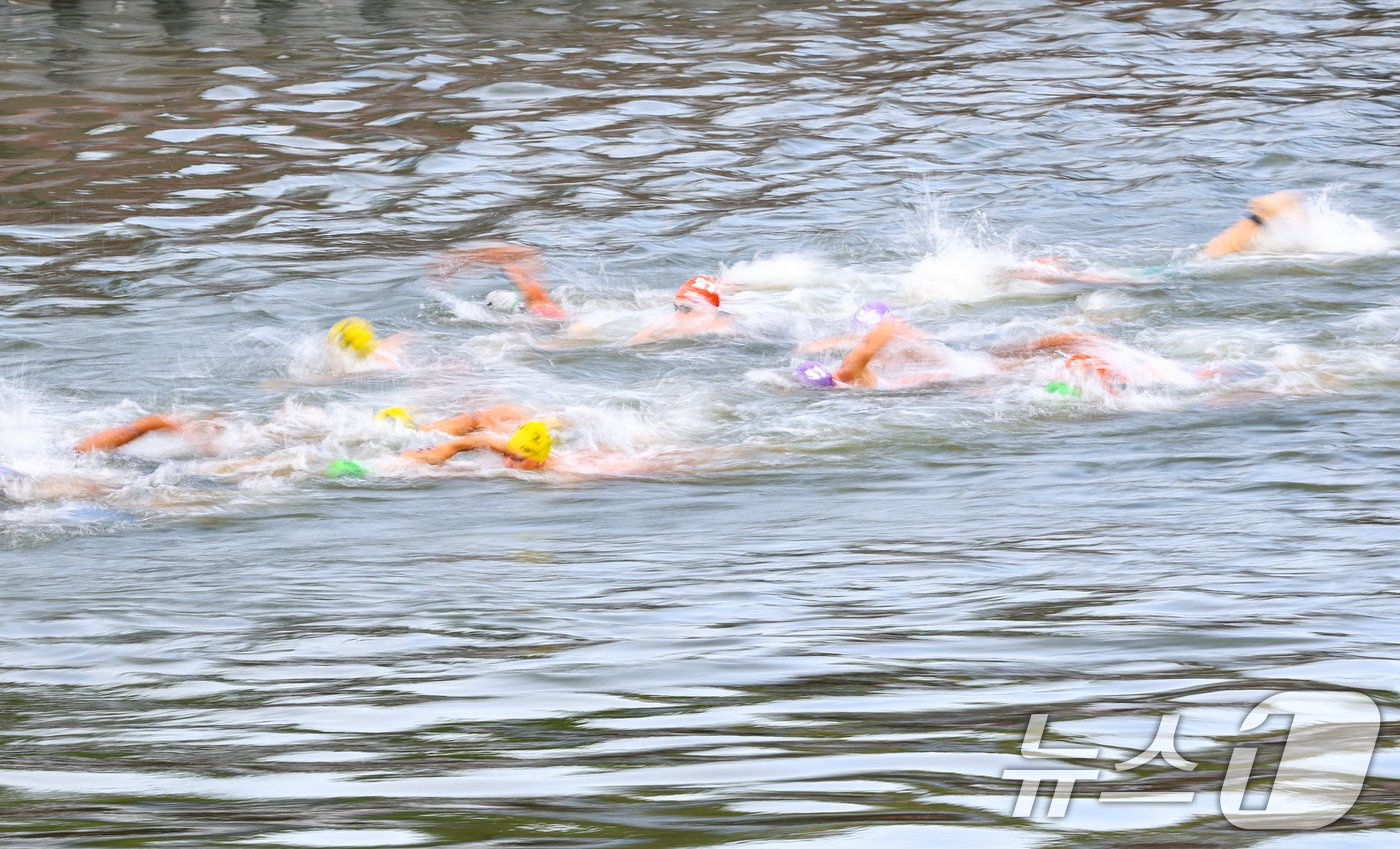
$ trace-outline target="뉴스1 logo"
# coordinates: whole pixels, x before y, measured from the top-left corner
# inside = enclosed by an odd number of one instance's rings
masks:
[[[1255,830],[1315,830],[1343,817],[1357,801],[1367,776],[1380,727],[1380,712],[1374,701],[1362,693],[1337,691],[1287,691],[1272,695],[1255,706],[1241,722],[1240,732],[1256,731],[1273,716],[1292,717],[1279,766],[1268,791],[1248,789],[1250,781],[1268,776],[1253,774],[1258,749],[1245,743],[1233,749],[1220,790],[1220,806],[1223,816],[1237,828]],[[1066,816],[1076,782],[1110,778],[1160,759],[1174,769],[1190,773],[1199,766],[1183,757],[1175,747],[1179,715],[1163,715],[1151,743],[1137,755],[1116,764],[1106,777],[1099,768],[1070,766],[1003,770],[1002,778],[1022,782],[1011,815],[1024,818],[1032,816],[1042,785],[1051,784],[1045,816],[1053,820]],[[1042,744],[1050,715],[1036,714],[1030,717],[1020,751],[1026,759],[1083,759],[1099,757],[1098,747],[1048,747]],[[1190,804],[1198,791],[1149,792],[1105,791],[1097,795],[1100,803]]]

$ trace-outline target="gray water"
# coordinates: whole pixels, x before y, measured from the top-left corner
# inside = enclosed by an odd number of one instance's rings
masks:
[[[0,461],[35,476],[72,475],[104,483],[105,496],[0,500],[0,802],[5,846],[77,846],[926,847],[1391,847],[1397,839],[1400,760],[1388,728],[1357,807],[1323,833],[1240,832],[1223,820],[1216,799],[1232,741],[1254,738],[1275,761],[1281,736],[1240,734],[1242,714],[1275,690],[1359,690],[1393,713],[1397,699],[1397,358],[1400,354],[1396,193],[1400,186],[1400,7],[1388,2],[516,3],[418,0],[8,2],[1,8]],[[877,297],[959,351],[1063,329],[1096,330],[1164,363],[1251,362],[1245,382],[1155,385],[1068,400],[1042,391],[1059,366],[1048,354],[1006,375],[927,390],[819,394],[788,380],[797,342],[842,331],[855,304]],[[508,400],[569,420],[560,448],[685,459],[661,473],[577,479],[513,472],[476,456],[424,473],[327,482],[317,471],[338,455],[374,459],[420,443],[369,415],[393,403],[430,418]],[[1178,712],[1189,774],[1159,762],[1083,791],[1066,819],[1012,816],[1021,735],[1032,713],[1050,713],[1055,740],[1108,749],[1079,763],[1106,769],[1149,744],[1157,717]],[[587,327],[574,335],[480,307],[499,277],[467,273],[437,286],[428,272],[447,248],[485,238],[537,246],[557,298]],[[666,309],[676,284],[702,271],[737,279],[740,335],[628,348],[618,344]],[[1203,264],[1194,252],[1254,195],[1287,187],[1307,195],[1311,226],[1258,254]],[[65,448],[83,434],[159,410],[220,418],[219,458],[155,435],[112,457],[73,457]],[[320,351],[327,326],[352,313],[408,335],[402,371],[336,370]],[[1007,279],[1005,268],[1046,253],[1134,281],[1121,287],[1055,286]],[[1101,789],[1196,791],[1192,805],[1102,805]],[[259,457],[246,473],[222,473],[217,462]]]

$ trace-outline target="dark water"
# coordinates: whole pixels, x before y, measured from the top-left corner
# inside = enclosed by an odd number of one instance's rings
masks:
[[[1394,199],[1400,183],[1400,6],[1382,2],[559,3],[268,0],[10,3],[0,7],[0,400],[0,462],[34,475],[84,476],[112,490],[92,499],[9,495],[0,504],[0,802],[5,846],[96,846],[909,847],[1390,847],[1396,842],[1398,759],[1388,727],[1360,803],[1324,833],[1241,832],[1221,818],[1216,793],[1244,712],[1275,690],[1357,690],[1396,710],[1400,307]],[[874,296],[960,350],[1061,329],[1099,330],[1163,363],[1251,362],[1242,384],[1155,385],[1070,401],[1044,394],[1055,360],[940,390],[822,394],[795,390],[787,378],[798,341],[844,331],[853,306]],[[582,481],[511,473],[472,458],[437,473],[333,484],[315,473],[331,457],[393,454],[413,439],[370,421],[373,409],[400,403],[431,417],[509,399],[567,418],[566,447],[689,457],[681,472]],[[1031,713],[1051,713],[1055,739],[1110,749],[1081,763],[1106,769],[1148,745],[1158,716],[1178,712],[1190,774],[1159,762],[1085,791],[1065,819],[1013,817],[1021,734]],[[466,275],[437,290],[427,271],[447,247],[476,239],[523,241],[541,249],[555,294],[589,329],[571,338],[479,307],[494,278]],[[222,416],[226,457],[274,457],[238,475],[159,437],[115,458],[74,458],[64,448],[84,432],[163,410]],[[740,336],[622,348],[690,274],[723,270],[739,282]],[[1251,196],[1286,187],[1308,195],[1311,225],[1258,255],[1209,264],[1191,257]],[[410,336],[403,371],[327,375],[319,341],[332,321],[353,313]],[[1006,267],[1046,253],[1136,281],[1107,289],[1008,281]],[[1192,805],[1102,805],[1099,790],[1196,790]]]

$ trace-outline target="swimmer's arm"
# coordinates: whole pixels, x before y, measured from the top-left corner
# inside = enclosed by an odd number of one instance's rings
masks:
[[[542,283],[543,269],[536,250],[522,245],[507,244],[458,250],[454,252],[459,261],[466,263],[472,262],[497,265],[526,300],[528,310],[539,315],[554,318],[564,318],[564,311],[551,297]]]
[[[1208,258],[1214,258],[1242,251],[1253,242],[1261,229],[1260,225],[1250,218],[1242,218],[1210,240],[1202,250],[1202,256]]]
[[[870,362],[897,333],[902,323],[895,319],[885,319],[865,334],[854,350],[845,357],[833,376],[842,383],[864,385],[874,381],[874,376],[869,369]]]
[[[462,268],[477,265],[503,266],[507,264],[537,259],[537,252],[533,249],[522,245],[508,244],[498,244],[456,248],[447,251],[433,269],[434,276],[444,278]]]
[[[421,430],[442,432],[455,436],[463,436],[474,431],[483,429],[498,430],[509,424],[523,421],[529,417],[528,411],[515,405],[504,404],[495,406],[476,412],[437,420],[423,426]]]
[[[844,335],[832,336],[804,343],[798,347],[798,353],[804,354],[822,352],[834,348],[857,343],[862,336],[855,334],[846,334]]]
[[[173,417],[161,415],[152,415],[140,418],[126,425],[97,432],[78,441],[73,447],[74,453],[111,452],[155,430],[178,429],[183,425],[181,421]]]
[[[652,323],[625,342],[624,345],[631,346],[643,344],[665,338],[670,338],[676,335],[676,323],[673,317],[668,316]]]
[[[1026,342],[997,346],[991,349],[991,353],[1001,356],[1024,355],[1050,350],[1068,350],[1101,344],[1107,339],[1098,333],[1071,331],[1045,335]]]
[[[1210,241],[1202,251],[1202,257],[1211,258],[1238,252],[1248,247],[1254,240],[1267,222],[1286,214],[1295,214],[1301,211],[1301,204],[1297,194],[1290,191],[1282,191],[1253,198],[1247,204],[1248,213]]]
[[[404,459],[431,465],[441,465],[459,453],[483,449],[493,450],[503,455],[507,453],[507,440],[499,435],[487,433],[471,433],[444,442],[430,448],[406,451],[400,456]]]
[[[1068,271],[1044,271],[1033,268],[1012,271],[1012,277],[1050,284],[1084,284],[1107,285],[1135,284],[1143,281],[1130,276]]]
[[[532,258],[527,261],[507,264],[502,267],[502,271],[527,301],[527,309],[532,312],[550,317],[563,317],[563,310],[552,298],[539,280],[541,270],[538,261]]]

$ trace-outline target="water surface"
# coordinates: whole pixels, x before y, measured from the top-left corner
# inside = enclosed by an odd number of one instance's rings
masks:
[[[1397,826],[1393,737],[1385,735],[1363,801],[1324,835],[1235,831],[1214,798],[1244,711],[1275,690],[1353,689],[1396,707],[1397,384],[1396,197],[1400,158],[1400,25],[1390,2],[559,3],[291,0],[7,3],[1,8],[0,461],[33,475],[87,475],[114,490],[97,499],[0,501],[4,839],[35,846],[638,846],[854,847],[1391,846]],[[931,390],[826,394],[798,390],[788,377],[799,341],[845,331],[853,308],[877,297],[960,352],[1060,329],[1098,330],[1166,364],[1251,363],[1254,377],[1063,399],[1042,391],[1060,365],[1048,354],[1002,377]],[[508,400],[569,419],[562,447],[688,458],[683,471],[585,481],[523,475],[471,457],[435,474],[328,483],[317,472],[334,456],[387,457],[417,440],[370,418],[391,403],[430,418]],[[1157,763],[1086,791],[1066,819],[1012,817],[1018,745],[1030,714],[1050,713],[1058,740],[1107,749],[1081,764],[1105,769],[1148,745],[1157,716],[1178,711],[1190,774]],[[558,299],[592,329],[571,337],[481,307],[499,277],[468,273],[435,287],[428,271],[448,247],[489,238],[539,247]],[[225,456],[274,458],[244,474],[223,475],[177,440],[152,438],[113,458],[74,458],[65,448],[88,431],[165,410],[221,417]],[[702,271],[733,277],[741,335],[628,348],[618,344],[666,309],[676,284]],[[1203,265],[1194,252],[1254,195],[1286,187],[1307,193],[1313,223],[1252,256]],[[402,371],[337,371],[322,355],[325,328],[352,313],[410,335]],[[1006,270],[1042,254],[1137,281],[1124,287],[1051,286],[1007,279]],[[1192,805],[1101,805],[1100,789],[1195,790]]]

